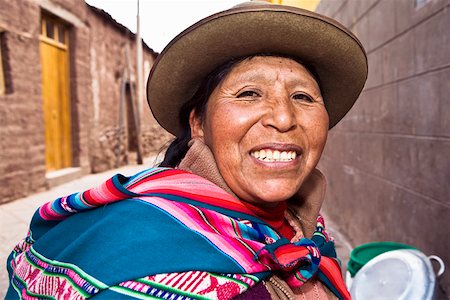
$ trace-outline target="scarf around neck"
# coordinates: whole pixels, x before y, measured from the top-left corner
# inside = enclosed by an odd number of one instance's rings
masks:
[[[301,220],[301,230],[300,236],[306,236],[317,242],[321,247],[322,254],[326,257],[322,259],[322,266],[324,270],[318,270],[318,277],[337,297],[346,299],[350,297],[343,281],[340,268],[340,264],[337,258],[334,245],[325,231],[325,225],[323,217],[319,214],[325,195],[326,182],[324,176],[319,170],[315,169],[305,181],[302,185],[301,190],[289,200],[289,212],[285,212],[292,218],[297,218]],[[209,147],[200,139],[192,139],[189,143],[189,150],[179,165],[178,168],[201,176],[211,181],[236,198],[238,198],[227,185],[220,173],[213,154]],[[293,283],[291,287],[299,286],[300,285]],[[294,241],[300,240],[295,236]],[[335,261],[330,263],[330,258]],[[325,271],[328,276],[323,276]]]
[[[210,272],[240,285],[234,294],[227,294],[230,298],[244,291],[275,272],[281,275],[291,287],[298,287],[315,275],[337,296],[342,299],[350,298],[343,282],[333,244],[323,232],[323,220],[318,219],[317,228],[311,239],[303,238],[294,243],[280,236],[277,231],[262,220],[233,195],[207,179],[182,170],[163,168],[151,168],[131,177],[116,175],[97,188],[57,199],[40,207],[33,217],[28,237],[16,247],[8,259],[11,286],[7,296],[20,295],[25,298],[53,295],[54,285],[48,284],[56,278],[65,284],[62,291],[87,298],[101,292],[127,294],[137,293],[137,287],[125,284],[128,280],[152,275],[190,272],[196,270]],[[146,281],[138,281],[139,290],[154,291],[145,287]],[[202,295],[191,292],[187,297],[197,298]]]

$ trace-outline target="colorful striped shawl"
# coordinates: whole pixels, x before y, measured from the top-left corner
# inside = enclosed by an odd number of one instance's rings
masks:
[[[238,200],[204,178],[181,170],[162,168],[153,168],[128,178],[118,174],[96,188],[57,199],[40,207],[33,217],[28,237],[14,249],[7,262],[12,282],[7,296],[34,299],[63,292],[81,298],[85,298],[113,291],[130,295],[132,288],[123,283],[145,277],[150,283],[148,275],[167,274],[183,274],[194,271],[200,271],[241,283],[245,286],[239,293],[275,272],[282,275],[290,286],[297,287],[316,275],[339,299],[348,299],[349,295],[343,282],[333,243],[323,231],[323,220],[319,218],[318,227],[312,238],[293,243],[282,237]],[[191,293],[184,298],[198,298]]]

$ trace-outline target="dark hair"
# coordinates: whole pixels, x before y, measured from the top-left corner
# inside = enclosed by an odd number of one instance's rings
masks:
[[[290,56],[267,53],[262,53],[232,59],[213,70],[203,81],[200,85],[197,91],[190,100],[185,103],[180,110],[179,115],[181,130],[177,137],[172,141],[167,149],[163,161],[158,165],[161,167],[175,167],[179,164],[186,154],[189,148],[188,144],[191,139],[191,129],[189,123],[189,117],[192,110],[195,110],[196,116],[204,120],[207,102],[212,92],[228,74],[235,65],[247,59],[258,56],[271,56],[288,58],[293,60],[304,66],[308,69],[320,86],[318,79],[313,69],[310,68],[300,60]]]
[[[195,110],[196,117],[204,118],[205,114],[207,101],[214,90],[230,71],[233,66],[247,58],[246,56],[241,58],[233,59],[215,69],[205,78],[192,98],[183,105],[180,110],[179,115],[181,130],[177,137],[173,140],[167,149],[163,161],[158,165],[161,167],[176,167],[184,157],[189,148],[188,143],[191,139],[191,129],[189,123],[189,117],[192,110]]]

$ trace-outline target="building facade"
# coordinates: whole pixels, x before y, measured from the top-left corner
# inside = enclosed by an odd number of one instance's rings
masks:
[[[0,204],[46,188],[68,178],[92,172],[98,172],[133,162],[152,152],[159,150],[169,137],[158,128],[148,109],[145,100],[137,99],[136,64],[136,48],[135,35],[105,12],[87,4],[82,0],[26,0],[14,1],[0,0],[0,60],[0,179],[2,186],[0,193]],[[148,73],[157,54],[144,43],[143,52],[144,78]]]
[[[336,19],[349,28],[359,37],[368,54],[369,74],[365,87],[358,101],[343,121],[330,131],[328,142],[319,167],[325,172],[329,181],[325,211],[348,236],[354,246],[371,241],[395,241],[413,245],[428,255],[437,254],[446,262],[447,268],[450,264],[450,228],[448,224],[450,217],[450,110],[450,1],[446,0],[322,0],[316,11]],[[450,293],[450,272],[445,272],[442,284]]]

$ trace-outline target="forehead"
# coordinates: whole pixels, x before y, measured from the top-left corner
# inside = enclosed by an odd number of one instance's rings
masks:
[[[305,85],[313,85],[318,87],[317,82],[312,74],[305,66],[291,58],[272,56],[255,56],[247,58],[233,66],[227,76],[229,78],[240,80],[249,80],[253,81],[264,80],[274,80],[280,78],[301,83]]]

